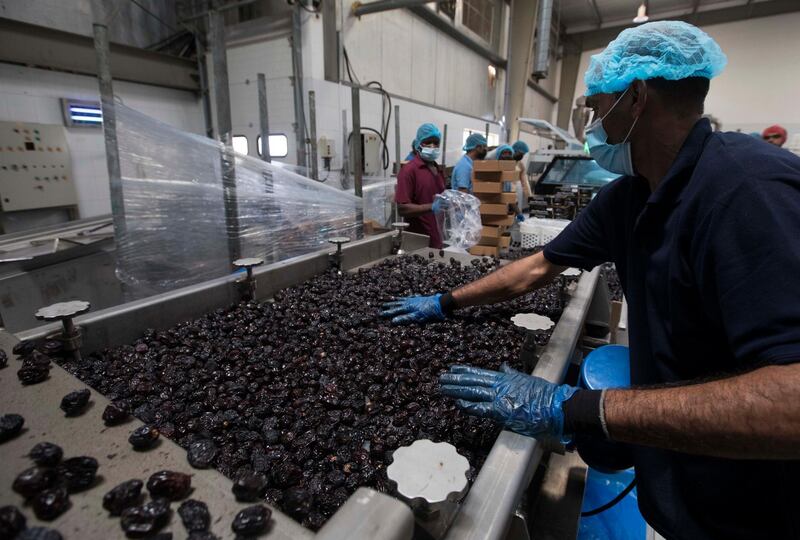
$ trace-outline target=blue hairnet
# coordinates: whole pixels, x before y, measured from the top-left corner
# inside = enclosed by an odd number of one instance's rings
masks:
[[[717,43],[702,30],[685,22],[675,21],[657,21],[624,30],[600,53],[591,57],[590,64],[585,74],[586,95],[621,92],[635,80],[662,78],[669,80],[678,80],[690,77],[704,77],[710,79],[721,73],[727,62],[727,58]]]
[[[417,151],[420,151],[421,143],[427,139],[432,138],[436,138],[441,141],[442,136],[440,131],[437,126],[431,123],[426,123],[421,125],[418,129],[416,133],[416,137],[414,141],[414,146]]]
[[[507,144],[504,144],[497,147],[495,153],[495,157],[499,160],[502,153],[506,151],[510,152],[513,155],[514,152],[513,147]]]
[[[486,138],[480,133],[473,133],[468,136],[465,144],[462,148],[463,151],[469,151],[481,145],[486,146],[487,142]]]
[[[529,146],[523,140],[519,140],[513,143],[512,147],[515,153],[527,154],[530,150]]]

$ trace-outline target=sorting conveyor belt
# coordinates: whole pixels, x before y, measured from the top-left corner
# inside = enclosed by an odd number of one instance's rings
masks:
[[[13,369],[0,370],[0,388],[4,412],[17,412],[26,417],[27,433],[0,447],[0,458],[5,462],[0,473],[0,505],[20,503],[17,496],[8,489],[15,475],[30,464],[24,455],[34,443],[46,440],[63,445],[68,455],[91,455],[99,459],[102,485],[73,497],[73,508],[51,524],[64,532],[66,538],[101,539],[122,537],[118,519],[108,517],[99,504],[103,494],[117,483],[133,478],[144,479],[157,470],[170,469],[193,474],[194,497],[207,502],[212,515],[213,532],[222,538],[234,538],[229,525],[236,512],[246,505],[235,501],[230,490],[230,481],[214,470],[194,470],[187,464],[184,449],[164,438],[157,449],[142,454],[131,451],[126,439],[131,430],[142,424],[136,419],[118,428],[104,428],[100,416],[108,401],[93,391],[94,407],[81,417],[65,420],[57,405],[62,395],[83,385],[56,365],[48,382],[29,388],[19,386]],[[478,476],[459,507],[446,539],[504,539],[515,511],[545,451],[535,439],[504,431],[497,439]],[[236,283],[239,276],[233,275],[77,317],[74,322],[82,329],[83,353],[133,342],[147,328],[164,329],[240,300],[243,288]],[[414,517],[404,502],[362,487],[347,501],[316,535],[275,509],[274,524],[267,538],[371,538],[400,539],[413,537]],[[561,382],[576,348],[598,280],[598,270],[582,274],[547,346],[542,349],[534,374],[555,382]],[[255,300],[264,301],[280,289],[299,284],[328,269],[332,248],[253,269]],[[393,244],[394,233],[388,233],[341,245],[340,267],[345,271],[376,263],[398,249]],[[402,249],[406,253],[421,252],[427,256],[427,237],[404,233]],[[18,334],[19,339],[40,338],[61,328],[57,323]],[[168,529],[179,539],[186,536],[174,511]],[[9,355],[17,337],[4,333],[0,345]],[[459,255],[458,260],[470,260],[471,256]]]

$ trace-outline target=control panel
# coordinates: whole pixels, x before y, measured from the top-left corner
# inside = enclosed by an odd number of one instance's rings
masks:
[[[0,122],[0,206],[4,212],[57,207],[77,206],[77,196],[72,172],[71,161],[64,127],[60,125],[14,122]]]

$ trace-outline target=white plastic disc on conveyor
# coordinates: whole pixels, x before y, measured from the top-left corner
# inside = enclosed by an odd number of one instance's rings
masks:
[[[243,268],[258,266],[262,265],[264,263],[264,259],[255,257],[249,258],[243,258],[235,260],[232,264],[237,267],[245,267]]]
[[[580,269],[576,268],[567,268],[567,269],[563,271],[560,275],[567,276],[565,277],[579,276],[582,272]]]
[[[90,309],[90,303],[85,301],[79,301],[70,301],[57,303],[52,305],[40,308],[35,314],[35,318],[39,320],[52,321],[76,316],[86,312]]]
[[[511,317],[511,321],[517,326],[532,331],[541,331],[548,330],[554,326],[555,324],[550,318],[533,313],[520,313]]]
[[[400,447],[393,453],[393,461],[387,469],[388,479],[397,485],[397,495],[414,508],[423,508],[429,511],[435,511],[440,504],[457,502],[467,493],[468,483],[466,475],[470,466],[468,460],[457,452],[453,445],[443,442],[435,443],[427,439],[416,441],[409,446]]]
[[[348,237],[330,237],[332,238],[328,238],[328,242],[332,244],[341,244],[348,243],[352,240]]]

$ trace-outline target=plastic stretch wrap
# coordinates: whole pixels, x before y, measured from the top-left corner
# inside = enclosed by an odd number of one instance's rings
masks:
[[[117,122],[126,230],[117,236],[117,275],[123,282],[142,292],[159,292],[226,275],[233,271],[231,263],[233,257],[262,257],[269,263],[328,247],[327,238],[335,236],[361,237],[362,200],[349,193],[299,175],[285,168],[235,153],[218,142],[174,128],[117,103]]]
[[[436,214],[438,224],[443,237],[450,246],[462,249],[468,249],[479,243],[482,233],[482,226],[480,212],[480,200],[475,196],[455,190],[446,190],[435,197],[447,200],[446,210]]]

